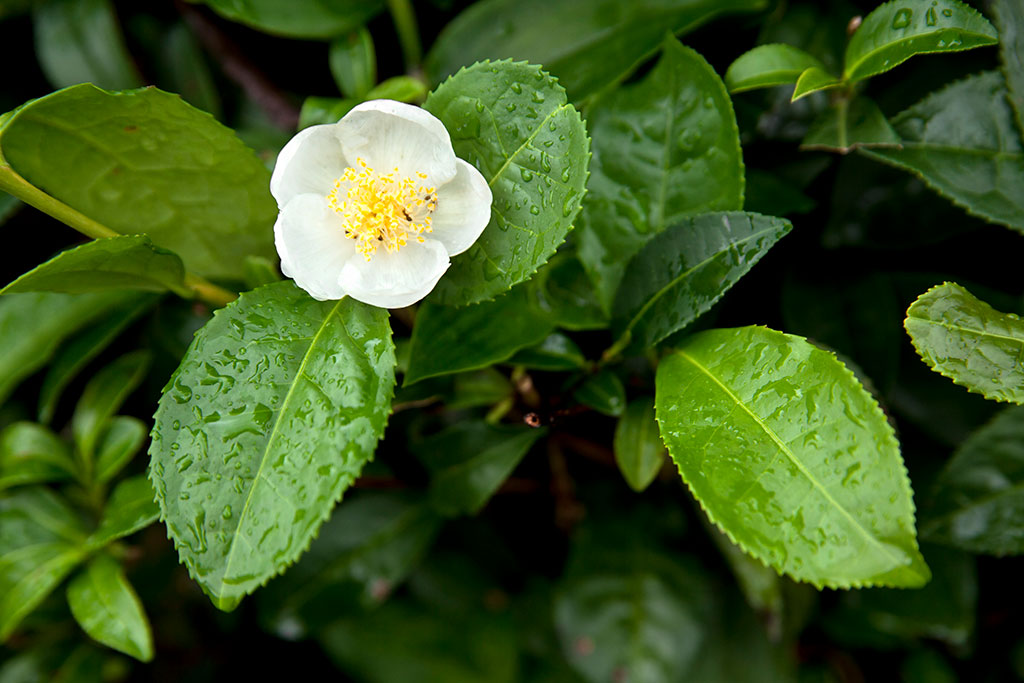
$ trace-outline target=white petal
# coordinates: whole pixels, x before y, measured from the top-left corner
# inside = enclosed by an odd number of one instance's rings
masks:
[[[275,239],[282,262],[282,271],[294,280],[296,284],[318,300],[341,299],[346,293],[339,283],[339,276],[345,263],[356,253],[356,241],[345,236],[341,218],[327,203],[326,197],[316,194],[302,194],[289,201],[280,213],[275,228]]]
[[[335,182],[350,165],[346,160],[338,134],[337,124],[323,124],[309,127],[301,131],[291,139],[279,153],[271,179],[270,190],[281,209],[293,198],[301,194],[310,193],[326,196],[333,188]]]
[[[457,173],[454,179],[437,190],[438,203],[432,218],[430,237],[439,241],[444,245],[450,257],[462,253],[474,243],[489,223],[491,213],[492,193],[485,179],[475,167],[461,159],[457,159]]]
[[[451,180],[456,173],[455,158],[448,132],[440,121],[430,113],[418,107],[390,100],[372,100],[356,106],[338,122],[338,134],[346,157],[354,163],[359,157],[378,173],[388,173],[397,167],[401,177],[415,177],[418,172],[428,176],[423,182],[426,186],[439,187]]]
[[[358,253],[345,264],[341,272],[340,285],[349,296],[365,303],[384,308],[399,308],[411,305],[424,297],[432,290],[451,263],[443,245],[435,240],[428,239],[423,243],[411,242],[392,254],[379,248],[368,261]]]

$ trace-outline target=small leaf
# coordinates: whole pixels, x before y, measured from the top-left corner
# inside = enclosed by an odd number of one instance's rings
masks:
[[[760,327],[711,330],[689,337],[681,348],[660,361],[656,378],[656,409],[662,435],[682,477],[711,520],[747,552],[782,573],[820,587],[882,586],[919,587],[927,582],[930,574],[916,546],[912,492],[892,429],[877,404],[835,356],[796,337]]]
[[[405,102],[415,102],[422,101],[427,95],[427,87],[422,80],[408,76],[395,76],[384,81],[372,88],[366,95],[366,100],[379,99],[390,99]]]
[[[1003,64],[1003,72],[1009,92],[1009,102],[1015,113],[1019,129],[1024,132],[1024,5],[1013,0],[995,0],[991,7],[997,21],[1000,38],[1000,48]]]
[[[376,56],[372,36],[365,26],[361,26],[345,36],[336,39],[330,44],[329,57],[329,67],[336,84],[344,97],[357,100],[370,99],[365,97],[377,81],[377,73]]]
[[[617,375],[608,370],[603,370],[590,376],[573,392],[573,397],[581,403],[608,416],[615,417],[621,416],[626,406],[625,388]]]
[[[101,548],[113,541],[131,535],[158,520],[160,511],[155,501],[153,486],[145,475],[139,475],[122,481],[115,487],[104,509],[104,514],[99,526],[87,541],[89,548],[93,550]]]
[[[151,358],[150,352],[141,350],[123,356],[96,374],[87,385],[75,409],[72,419],[72,433],[81,458],[89,464],[87,471],[92,472],[91,467],[97,441],[106,429],[110,419],[142,381],[149,366]]]
[[[74,477],[76,468],[69,449],[65,442],[44,426],[29,422],[16,422],[5,427],[0,435],[0,490],[15,486],[66,480]]]
[[[666,450],[662,442],[655,417],[654,400],[648,396],[629,402],[616,427],[613,443],[615,459],[625,480],[634,491],[641,492],[649,486],[656,477],[665,460]]]
[[[559,333],[554,333],[549,335],[539,344],[518,351],[508,362],[512,365],[521,366],[527,369],[547,371],[565,371],[581,369],[587,366],[587,360],[580,348],[571,338]]]
[[[857,81],[889,70],[917,54],[960,51],[997,43],[997,34],[991,24],[976,10],[957,0],[893,0],[878,7],[869,14],[853,34],[847,46],[845,57],[844,80]]]
[[[590,141],[580,114],[568,103],[563,87],[539,67],[521,62],[476,63],[449,78],[430,94],[423,107],[446,124],[457,156],[476,166],[490,185],[493,196],[491,222],[470,250],[454,258],[451,266],[431,295],[433,301],[450,305],[461,305],[488,300],[529,278],[552,255],[565,238],[579,210],[587,181]]]
[[[1019,361],[1024,350],[1024,322],[1016,314],[999,312],[957,284],[947,282],[932,288],[918,298],[908,309],[904,325],[918,353],[932,369],[972,392],[981,394],[991,400],[1024,403],[1024,368]]]
[[[825,69],[818,67],[810,67],[801,73],[799,77],[797,78],[791,98],[791,102],[794,102],[813,93],[828,89],[832,89],[843,85],[842,81],[829,73]]]
[[[305,99],[301,108],[298,126],[299,130],[315,125],[336,123],[360,102],[354,99],[343,99],[312,96]]]
[[[851,101],[842,101],[824,111],[814,122],[809,129],[801,144],[801,149],[809,149],[839,152],[844,154],[858,147],[899,147],[901,140],[874,102],[867,97],[857,96]]]
[[[136,418],[124,416],[115,416],[110,421],[108,428],[99,441],[96,448],[95,481],[99,483],[105,483],[113,478],[129,462],[142,446],[148,435],[148,429],[146,424]]]
[[[321,0],[292,0],[284,4],[277,0],[247,0],[241,3],[236,0],[202,0],[212,9],[226,18],[270,34],[296,38],[313,38],[330,39],[357,29],[381,11],[385,4],[384,0],[332,0],[328,3]]]
[[[686,219],[652,238],[628,264],[614,302],[612,328],[618,338],[630,340],[628,348],[639,352],[656,344],[692,322],[704,313],[762,258],[773,245],[791,230],[791,224],[784,219],[737,212],[703,214]]]
[[[165,522],[184,563],[219,609],[232,609],[246,595],[291,564],[304,551],[333,506],[373,454],[391,408],[395,359],[387,311],[350,300],[316,302],[290,282],[280,282],[247,293],[223,309],[199,332],[162,395],[152,436],[150,473]]]
[[[170,290],[191,298],[184,284],[184,266],[176,254],[153,245],[150,239],[142,234],[94,240],[66,251],[24,274],[0,290],[0,294],[45,291],[69,293],[73,294],[113,289],[161,292]]]
[[[96,641],[141,661],[148,662],[153,658],[153,643],[149,623],[138,597],[125,576],[118,562],[109,556],[101,554],[95,557],[80,574],[69,583],[67,591],[67,600],[73,616],[85,632]]]
[[[800,49],[786,44],[776,43],[757,46],[740,56],[729,66],[724,79],[730,93],[736,93],[754,89],[794,83],[808,69],[816,67],[824,71],[825,67],[817,58]]]

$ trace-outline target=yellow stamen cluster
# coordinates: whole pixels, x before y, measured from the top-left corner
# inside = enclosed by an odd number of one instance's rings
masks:
[[[389,252],[396,252],[413,237],[420,242],[424,241],[424,233],[432,232],[430,215],[437,207],[436,188],[421,186],[415,178],[399,178],[397,167],[389,174],[378,174],[359,157],[356,167],[349,167],[335,183],[327,198],[330,205],[343,218],[345,235],[358,241],[357,249],[369,260],[380,245]],[[426,174],[416,173],[420,180],[426,179]]]

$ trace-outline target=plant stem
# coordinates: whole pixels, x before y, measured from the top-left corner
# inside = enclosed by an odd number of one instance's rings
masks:
[[[417,22],[410,0],[388,0],[388,7],[393,19],[402,49],[407,71],[411,73],[418,71],[422,57],[422,52],[419,37]]]

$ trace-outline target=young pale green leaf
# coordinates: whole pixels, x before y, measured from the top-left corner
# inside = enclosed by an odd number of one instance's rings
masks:
[[[248,0],[241,2],[234,0],[202,0],[207,5],[226,18],[270,34],[296,38],[311,38],[330,39],[357,29],[381,11],[385,4],[384,0],[302,0],[290,0],[286,4],[276,0]]]
[[[652,238],[633,258],[626,268],[613,305],[612,329],[617,337],[629,342],[627,347],[638,352],[651,347],[692,322],[705,312],[763,257],[774,244],[791,230],[792,225],[784,219],[737,212],[703,214],[687,218]]]
[[[387,79],[374,87],[366,95],[366,100],[381,99],[390,99],[405,102],[420,102],[427,96],[427,86],[421,79],[402,75]]]
[[[96,453],[94,478],[97,483],[105,483],[113,478],[129,462],[142,446],[148,435],[148,426],[136,418],[125,416],[116,416],[110,419],[107,429],[96,444]]]
[[[31,612],[85,557],[84,541],[85,533],[75,512],[55,493],[44,487],[31,487],[0,497],[0,575],[0,642],[6,641],[23,618]]]
[[[559,78],[573,100],[577,102],[623,79],[655,52],[668,31],[681,36],[722,13],[760,10],[768,4],[763,0],[677,0],[667,3],[660,0],[632,0],[625,4],[617,0],[485,0],[474,5],[459,15],[439,36],[426,60],[427,70],[435,82],[478,60],[509,58],[524,59],[543,65]]]
[[[820,67],[815,66],[809,68],[802,72],[796,80],[793,93],[790,100],[794,102],[813,93],[842,86],[843,82]]]
[[[122,480],[114,489],[105,507],[103,516],[98,527],[86,542],[91,550],[103,547],[115,540],[131,535],[156,521],[159,517],[160,511],[156,503],[153,486],[144,474]]]
[[[1014,0],[995,0],[992,6],[999,27],[1000,47],[1003,64],[1003,72],[1008,89],[1008,99],[1015,113],[1019,129],[1024,132],[1024,5]]]
[[[929,571],[918,550],[914,527],[914,508],[910,486],[893,430],[875,401],[833,354],[814,347],[804,339],[760,327],[711,330],[693,336],[660,363],[656,378],[656,411],[661,433],[682,477],[711,520],[747,552],[782,573],[817,586],[842,587],[882,586],[919,587],[929,581]]]
[[[21,276],[0,290],[0,294],[45,291],[69,293],[73,294],[113,289],[150,291],[154,292],[173,291],[191,298],[184,284],[184,265],[175,253],[155,246],[145,234],[98,239],[65,251]]]
[[[245,254],[274,257],[272,226],[278,210],[269,192],[270,173],[261,160],[227,128],[174,95],[153,88],[111,93],[85,83],[36,99],[15,111],[0,128],[0,150],[15,173],[34,186],[110,230],[123,234],[146,233],[156,244],[180,255],[188,269],[210,277],[242,278]]]
[[[647,488],[656,477],[664,462],[666,451],[659,434],[655,414],[654,401],[649,396],[630,401],[616,426],[613,442],[615,459],[625,480],[634,491],[641,492]]]
[[[724,79],[729,91],[733,93],[774,86],[795,83],[806,70],[815,67],[823,71],[825,67],[817,58],[800,49],[787,44],[775,43],[757,46],[737,58],[728,68]]]
[[[975,432],[961,445],[935,481],[933,495],[922,519],[921,534],[927,540],[953,546],[970,552],[997,555],[1024,554],[1024,406],[1006,408],[991,422]]]
[[[654,69],[640,83],[623,87],[598,101],[587,114],[594,141],[594,155],[587,199],[579,224],[579,257],[595,287],[602,306],[609,311],[628,262],[652,236],[681,221],[685,216],[709,211],[740,210],[743,204],[744,176],[738,129],[731,101],[722,80],[698,53],[672,39],[665,41],[663,54]]]
[[[478,513],[546,430],[524,427],[494,426],[481,421],[459,423],[438,434],[423,440],[415,449],[431,472],[430,497],[433,507],[444,516],[472,515]]]
[[[403,385],[408,386],[426,378],[485,367],[508,359],[518,350],[541,342],[553,331],[554,325],[546,316],[531,306],[529,285],[522,285],[495,299],[463,308],[457,308],[426,302],[418,308],[416,322],[413,329],[408,370],[405,374]]]
[[[980,393],[990,400],[1024,403],[1024,368],[1020,360],[1024,347],[1024,322],[1016,314],[999,312],[957,284],[948,282],[934,287],[923,294],[909,307],[904,325],[918,353],[933,370],[975,393]]]
[[[603,370],[586,378],[580,386],[574,391],[573,396],[580,403],[611,417],[621,416],[626,406],[625,388],[617,375],[609,370]]]
[[[148,620],[138,597],[117,561],[108,555],[100,554],[95,557],[80,574],[69,583],[67,591],[68,604],[75,619],[89,636],[100,643],[144,662],[150,661],[153,656],[152,635]]]
[[[315,125],[336,123],[358,104],[358,100],[352,99],[332,98],[312,96],[304,99],[300,112],[298,126],[299,130]]]
[[[608,323],[608,318],[596,296],[594,288],[576,255],[562,250],[538,271],[530,281],[536,300],[536,306],[561,328],[569,330],[588,330],[605,328]]]
[[[899,147],[901,140],[878,107],[873,101],[864,96],[857,96],[851,101],[844,100],[822,112],[810,127],[801,144],[801,148],[846,153],[858,147]]]
[[[72,432],[78,452],[84,463],[89,463],[86,470],[91,474],[96,444],[100,437],[107,429],[110,419],[142,381],[149,366],[152,354],[144,349],[123,356],[96,374],[86,386],[76,406],[72,419]]]
[[[568,233],[578,212],[587,182],[591,146],[586,127],[576,109],[568,103],[563,87],[539,67],[522,62],[505,61],[490,63],[478,63],[451,76],[427,97],[424,107],[446,124],[457,156],[476,166],[487,180],[493,195],[490,224],[470,249],[455,258],[431,296],[436,301],[453,306],[489,300],[528,278],[551,257]]]
[[[993,71],[969,77],[930,95],[891,120],[902,141],[902,149],[884,149],[864,150],[864,154],[906,170],[920,177],[931,187],[974,215],[1024,232],[1024,147],[1013,120],[1013,112],[1008,103],[1006,85],[1000,73]]]
[[[372,36],[365,26],[361,26],[349,34],[332,41],[329,51],[329,65],[331,73],[343,97],[359,100],[363,99],[377,81],[377,72],[376,55]]]
[[[845,53],[844,81],[858,81],[889,70],[918,54],[960,51],[997,43],[997,34],[991,24],[976,10],[957,0],[891,0],[873,10],[852,35]]]
[[[36,53],[43,71],[53,86],[60,88],[87,82],[113,90],[135,88],[144,84],[125,45],[111,0],[49,0],[35,4],[33,14]]]
[[[67,444],[49,429],[41,425],[29,422],[16,422],[5,427],[0,435],[0,490],[15,486],[72,479],[77,471]]]
[[[549,335],[539,344],[520,350],[509,360],[509,364],[536,370],[553,371],[568,371],[586,368],[587,360],[579,346],[570,338],[557,332]]]
[[[231,609],[246,595],[291,564],[304,551],[333,506],[373,454],[389,414],[394,384],[395,357],[387,311],[348,299],[318,302],[287,281],[250,291],[222,310],[199,332],[162,395],[152,435],[150,472],[164,519],[182,560],[218,608]]]

